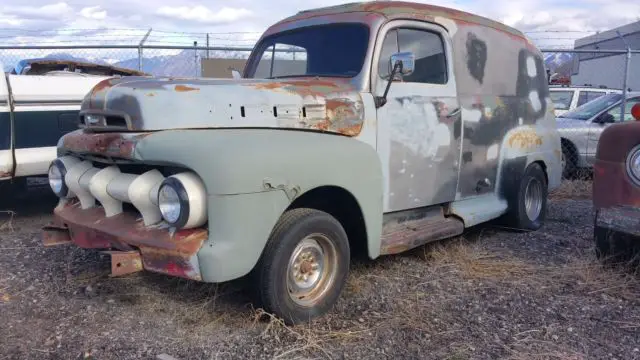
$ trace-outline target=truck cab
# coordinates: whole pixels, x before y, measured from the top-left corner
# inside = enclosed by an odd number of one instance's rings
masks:
[[[145,270],[207,282],[222,282],[247,276],[253,280],[257,303],[290,323],[303,322],[328,312],[342,293],[352,255],[363,254],[371,259],[407,251],[430,242],[462,234],[468,228],[497,218],[522,230],[537,230],[545,223],[548,192],[561,182],[561,147],[541,53],[523,34],[501,23],[452,9],[415,3],[374,1],[304,11],[270,26],[255,46],[240,79],[217,79],[134,78],[105,80],[94,87],[85,98],[80,113],[82,128],[60,138],[57,158],[50,166],[49,181],[60,202],[54,210],[55,220],[44,229],[44,245],[74,244],[86,248],[109,249],[115,275]]]

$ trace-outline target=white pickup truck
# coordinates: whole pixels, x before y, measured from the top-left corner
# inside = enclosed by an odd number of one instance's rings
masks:
[[[7,186],[17,191],[16,186],[25,186],[27,177],[46,176],[49,165],[56,157],[56,146],[59,139],[65,134],[78,128],[78,114],[82,100],[89,91],[99,82],[113,76],[109,74],[97,75],[85,72],[61,71],[53,67],[51,72],[39,72],[33,75],[4,73],[0,77],[0,178],[1,198],[14,191],[8,192]],[[54,61],[38,61],[39,67],[53,66]],[[61,60],[58,64],[66,62]]]

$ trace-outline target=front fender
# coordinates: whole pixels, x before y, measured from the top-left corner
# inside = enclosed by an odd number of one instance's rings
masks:
[[[345,136],[306,131],[263,129],[209,129],[205,130],[170,130],[149,134],[136,144],[134,157],[146,163],[169,164],[189,168],[198,174],[205,184],[208,197],[209,237],[198,255],[204,280],[215,282],[230,280],[247,274],[257,262],[272,229],[285,209],[298,197],[308,191],[321,186],[338,186],[351,193],[360,207],[364,220],[368,241],[369,254],[373,259],[379,255],[382,218],[383,184],[380,160],[374,148],[360,141]]]

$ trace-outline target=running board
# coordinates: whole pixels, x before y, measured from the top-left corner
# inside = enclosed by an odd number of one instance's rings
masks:
[[[384,225],[381,240],[381,255],[387,255],[400,253],[426,244],[432,242],[463,234],[465,227],[463,221],[456,217],[445,217],[441,208],[430,210],[426,213],[415,218],[401,218],[391,219]]]

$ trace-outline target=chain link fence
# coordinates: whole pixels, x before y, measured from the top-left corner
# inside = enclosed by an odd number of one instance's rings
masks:
[[[578,182],[591,181],[593,174],[593,165],[600,135],[610,124],[622,121],[632,121],[631,107],[640,101],[640,76],[640,51],[627,49],[609,50],[573,49],[575,50],[543,50],[549,76],[551,98],[554,104],[558,128],[562,139],[562,151],[563,177],[566,183],[574,185]]]

